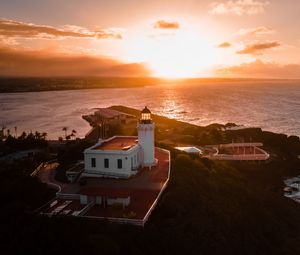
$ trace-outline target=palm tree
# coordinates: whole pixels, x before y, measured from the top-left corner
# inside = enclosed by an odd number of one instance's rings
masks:
[[[34,133],[35,139],[39,140],[42,139],[42,134],[40,132],[36,131],[35,130],[35,135]]]
[[[11,133],[9,128],[8,130],[7,128],[7,136],[10,136],[10,132]]]
[[[63,129],[62,129],[65,133],[65,139],[67,136],[67,132],[68,128],[67,127],[63,127]]]
[[[24,130],[18,139],[24,140],[25,139],[27,135],[25,131]]]
[[[44,132],[41,134],[41,138],[45,140],[46,140],[47,134],[48,133]]]
[[[5,127],[3,125],[0,131],[0,141],[5,137],[4,134]]]
[[[14,127],[15,132],[15,136],[17,139],[17,126]]]
[[[77,132],[74,128],[71,133],[71,136],[75,138],[73,139],[75,139]]]

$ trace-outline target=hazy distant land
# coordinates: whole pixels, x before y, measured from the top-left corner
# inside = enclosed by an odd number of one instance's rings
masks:
[[[0,77],[0,93],[29,92],[48,91],[71,90],[89,89],[110,88],[126,88],[141,87],[162,84],[181,84],[222,83],[262,83],[281,83],[285,81],[299,83],[299,80],[275,79],[263,79],[241,78],[194,78],[170,80],[151,77],[59,77],[55,78],[39,77]]]
[[[159,83],[159,79],[155,78],[143,78],[113,77],[115,78],[107,77],[77,78],[29,78],[0,78],[0,93],[23,92],[51,91],[64,90],[94,89],[105,88],[121,88],[140,87],[152,85]]]

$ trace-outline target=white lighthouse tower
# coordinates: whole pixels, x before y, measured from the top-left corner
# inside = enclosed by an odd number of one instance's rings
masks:
[[[140,154],[140,161],[143,167],[150,167],[155,165],[156,161],[154,155],[154,149],[155,151],[154,142],[154,134],[155,124],[152,122],[150,110],[146,107],[142,110],[141,115],[141,117],[137,127],[138,131],[138,141],[140,145],[142,148]]]

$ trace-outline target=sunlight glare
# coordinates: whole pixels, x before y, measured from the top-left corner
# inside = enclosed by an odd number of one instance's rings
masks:
[[[150,35],[145,33],[130,41],[130,45],[127,58],[133,61],[145,62],[152,72],[154,76],[165,78],[181,78],[203,76],[207,75],[207,71],[216,61],[216,51],[213,43],[208,41],[208,38],[206,38],[195,30],[189,30],[179,29],[181,30],[163,31],[155,32]]]

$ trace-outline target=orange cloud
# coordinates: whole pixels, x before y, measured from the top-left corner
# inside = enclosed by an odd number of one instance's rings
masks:
[[[244,49],[237,52],[239,54],[251,54],[255,55],[256,54],[260,54],[264,51],[268,49],[274,48],[280,46],[280,43],[277,41],[272,41],[268,42],[260,43],[249,44],[251,45],[246,45]]]
[[[274,34],[275,31],[273,29],[263,26],[257,26],[259,27],[245,29],[243,28],[238,31],[238,34],[241,35],[267,35]]]
[[[264,13],[265,9],[265,8],[269,3],[268,1],[244,0],[238,0],[232,1],[234,0],[228,0],[230,1],[214,2],[211,5],[211,13],[214,14],[218,15],[227,14],[232,14],[240,16],[245,14],[250,15],[258,14],[260,13]]]
[[[135,63],[131,64],[125,64],[112,59],[101,57],[97,57],[77,55],[60,54],[46,51],[39,51],[19,50],[7,48],[0,48],[0,76],[24,76],[22,77],[36,76],[40,77],[47,76],[116,76],[131,77],[144,76],[148,76],[149,72],[144,65]]]
[[[0,36],[12,37],[33,38],[55,39],[59,38],[70,37],[89,38],[106,39],[121,39],[122,37],[120,33],[112,30],[104,30],[92,31],[85,28],[70,25],[66,26],[65,25],[65,29],[61,29],[49,26],[32,24],[33,23],[26,23],[12,20],[4,19],[0,19]]]
[[[162,20],[158,20],[160,21],[155,22],[153,26],[156,29],[179,29],[180,26],[178,22],[173,22]]]
[[[275,78],[296,79],[300,79],[300,64],[293,64],[281,65],[277,63],[271,62],[264,62],[258,60],[248,63],[244,63],[240,65],[220,69],[216,71],[216,76],[227,77],[231,77],[252,78]]]
[[[231,47],[231,43],[227,42],[224,42],[220,44],[216,47],[221,48],[226,48]]]

